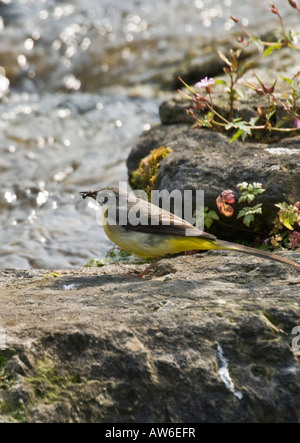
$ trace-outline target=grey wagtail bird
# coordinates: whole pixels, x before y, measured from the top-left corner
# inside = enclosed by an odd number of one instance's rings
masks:
[[[102,210],[102,221],[105,232],[111,241],[123,249],[142,257],[151,257],[157,259],[139,275],[142,279],[151,267],[166,254],[174,254],[186,251],[197,250],[227,250],[240,252],[271,260],[300,269],[300,264],[268,252],[218,239],[213,235],[200,230],[180,217],[153,204],[129,194],[116,187],[106,187],[95,191],[79,192],[83,198],[90,197],[98,201]],[[130,223],[129,214],[132,209],[143,219],[143,223]]]

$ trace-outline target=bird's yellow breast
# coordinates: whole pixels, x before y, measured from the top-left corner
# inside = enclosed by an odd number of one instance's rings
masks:
[[[215,249],[219,249],[218,245],[213,241],[196,237],[174,236],[170,235],[147,233],[127,230],[122,226],[116,225],[104,224],[104,229],[106,234],[111,241],[123,249],[131,252],[139,256],[148,257],[160,257],[169,253],[172,254],[195,249],[200,250]]]

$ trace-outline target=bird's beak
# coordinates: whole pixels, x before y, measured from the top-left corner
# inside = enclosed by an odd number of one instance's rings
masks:
[[[86,192],[81,192],[79,193],[82,197],[84,199],[87,197],[91,197],[95,199],[96,200],[98,192],[99,191],[84,191]]]

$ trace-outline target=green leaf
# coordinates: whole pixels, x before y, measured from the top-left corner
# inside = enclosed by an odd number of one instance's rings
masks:
[[[279,203],[274,205],[280,209],[278,213],[279,222],[284,225],[287,229],[292,230],[294,229],[293,226],[298,220],[298,211],[294,209],[296,207],[285,202],[282,203]]]
[[[282,76],[279,77],[284,80],[284,81],[288,83],[292,86],[293,86],[293,80],[289,78]]]
[[[225,86],[229,86],[227,82],[225,80],[221,79],[215,79],[215,84],[220,84]]]
[[[247,201],[247,199],[248,195],[246,194],[244,194],[239,198],[238,203],[242,203],[246,201]]]
[[[229,144],[230,143],[231,143],[233,142],[240,137],[243,133],[243,132],[242,130],[238,130],[230,140]]]
[[[293,230],[294,229],[292,225],[291,224],[289,219],[285,219],[283,223],[285,227],[289,229],[289,230]]]
[[[248,228],[253,221],[254,223],[254,215],[250,214],[249,214],[245,216],[243,220],[243,222]]]
[[[253,186],[257,191],[259,190],[263,192],[266,190],[262,189],[262,183],[258,182],[254,182],[253,185]]]
[[[244,191],[244,190],[248,189],[248,183],[246,182],[241,182],[243,183],[239,183],[237,186],[237,187],[240,191]]]
[[[202,126],[207,127],[212,127],[211,118],[211,113],[209,113],[205,115],[204,118],[198,120],[197,122],[201,124]]]
[[[211,224],[212,226],[213,221],[217,221],[219,220],[219,216],[218,215],[215,211],[211,210],[210,211],[208,207],[205,207],[204,210],[204,224],[206,228],[210,228]]]
[[[251,69],[254,63],[254,61],[252,61],[245,64],[245,65],[240,68],[237,72],[236,79],[237,80],[243,77],[244,74],[250,69]]]
[[[275,44],[271,46],[268,46],[265,50],[263,54],[264,58],[265,57],[271,54],[273,51],[274,50],[280,49],[282,46],[282,44],[280,43],[276,44]]]
[[[252,207],[246,207],[239,211],[237,218],[238,219],[242,217],[243,217],[243,223],[248,227],[249,227],[251,223],[255,221],[255,217],[254,216],[258,214],[262,214],[262,204],[258,204]]]
[[[264,192],[266,191],[263,189],[256,189],[254,192],[255,195],[258,195],[263,193]]]
[[[246,139],[247,135],[251,135],[251,129],[246,121],[242,121],[241,118],[237,118],[225,126],[226,131],[227,130],[232,128],[236,128],[238,130],[237,131],[231,139],[230,142],[231,143],[239,137],[241,136],[243,141],[244,140]]]
[[[253,194],[249,194],[248,193],[247,198],[248,203],[250,203],[255,199],[255,195]]]
[[[292,34],[294,33],[290,30],[288,30],[287,35],[288,40],[291,42],[295,41],[294,40],[295,34]]]
[[[259,117],[252,117],[249,122],[251,126],[255,126],[257,122],[259,119]]]
[[[266,191],[264,190],[266,189],[262,189],[262,184],[258,182],[254,182],[253,184],[249,184],[246,182],[244,182],[237,185],[238,188],[242,194],[238,201],[240,203],[247,201],[249,203],[251,203],[257,195],[261,194]]]
[[[194,95],[195,95],[195,93],[191,87],[184,81],[183,80],[183,79],[179,77],[179,79],[190,92]]]
[[[266,115],[266,119],[268,120],[273,116],[276,111],[276,107],[272,108]]]
[[[260,203],[252,207],[252,213],[255,214],[262,214],[262,204]]]

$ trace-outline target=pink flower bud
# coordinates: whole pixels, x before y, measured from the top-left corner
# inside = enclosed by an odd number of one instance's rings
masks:
[[[239,19],[235,16],[231,15],[230,17],[235,23],[239,23]]]
[[[195,117],[195,116],[194,112],[190,109],[186,109],[186,111],[190,117]]]
[[[298,9],[298,6],[296,1],[294,0],[288,0],[290,5],[294,8],[297,9]]]
[[[260,95],[264,95],[265,93],[265,91],[261,88],[257,88],[256,87],[255,92]]]
[[[272,3],[271,2],[271,7],[270,11],[273,13],[278,15],[279,11],[277,7]]]

